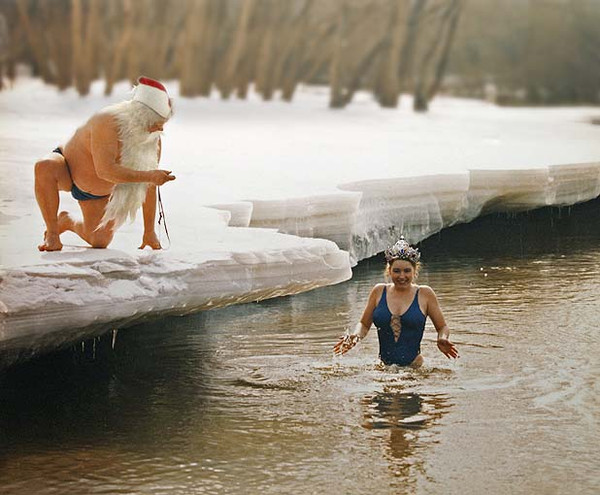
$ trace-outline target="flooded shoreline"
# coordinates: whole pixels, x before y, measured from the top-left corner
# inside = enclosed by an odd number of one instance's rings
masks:
[[[566,210],[551,209],[514,216],[500,215],[447,229],[422,244],[424,267],[418,282],[435,288],[462,357],[455,362],[448,361],[435,347],[435,334],[429,321],[423,345],[424,369],[382,368],[377,364],[377,339],[374,331],[345,358],[334,358],[330,349],[337,336],[359,319],[370,288],[382,279],[383,261],[374,257],[359,264],[351,281],[303,294],[158,321],[119,331],[114,349],[99,347],[94,360],[86,353],[66,352],[14,367],[1,378],[0,481],[8,493],[309,493],[330,491],[334,493],[561,493],[567,483],[572,493],[596,493],[600,487],[596,466],[600,377],[598,323],[600,315],[600,225],[598,200]]]

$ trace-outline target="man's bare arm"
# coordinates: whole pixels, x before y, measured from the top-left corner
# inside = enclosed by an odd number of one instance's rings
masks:
[[[144,226],[144,231],[142,243],[138,249],[144,249],[147,245],[153,249],[161,249],[161,245],[155,230],[156,209],[157,199],[157,188],[153,185],[149,185],[147,191],[145,200],[142,206]]]
[[[119,143],[117,125],[111,115],[99,115],[91,131],[91,151],[95,167],[96,173],[101,179],[114,183],[149,183],[157,185],[161,185],[175,178],[170,171],[162,170],[142,171],[132,170],[117,163],[117,159],[119,152]]]

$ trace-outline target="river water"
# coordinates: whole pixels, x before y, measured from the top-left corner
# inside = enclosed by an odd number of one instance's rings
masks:
[[[2,376],[0,432],[0,493],[26,494],[137,493],[143,494],[260,493],[410,494],[599,493],[598,461],[600,396],[600,242],[599,202],[593,202],[569,216],[554,209],[538,214],[484,219],[445,231],[422,245],[424,266],[418,282],[434,287],[462,357],[451,362],[435,349],[435,334],[429,321],[422,350],[427,364],[420,370],[378,366],[376,331],[347,356],[336,359],[330,350],[338,335],[358,321],[371,287],[382,280],[383,261],[375,258],[361,263],[347,283],[294,296],[157,321],[117,332],[113,350],[106,344],[56,354],[7,370]]]

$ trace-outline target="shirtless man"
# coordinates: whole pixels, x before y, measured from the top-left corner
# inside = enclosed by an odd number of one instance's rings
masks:
[[[43,243],[37,247],[41,251],[57,251],[62,249],[60,234],[68,230],[74,232],[94,248],[106,248],[110,243],[117,228],[130,216],[132,220],[141,205],[143,213],[144,232],[140,250],[149,245],[153,250],[161,248],[154,226],[156,214],[157,187],[176,178],[169,171],[158,169],[161,148],[160,135],[164,125],[172,115],[171,101],[164,86],[159,82],[141,76],[131,100],[107,107],[91,117],[89,121],[79,128],[64,147],[57,148],[46,158],[35,163],[35,193],[46,227]],[[70,191],[73,197],[78,200],[83,216],[83,221],[77,221],[64,211],[59,214],[59,191]]]

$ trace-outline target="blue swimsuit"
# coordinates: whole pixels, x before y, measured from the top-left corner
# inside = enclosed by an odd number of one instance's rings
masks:
[[[384,287],[381,298],[373,314],[373,320],[377,328],[380,347],[380,359],[387,365],[394,364],[404,366],[411,364],[420,353],[420,345],[424,332],[426,317],[420,309],[418,302],[419,289],[417,289],[414,299],[405,313],[401,315],[392,315],[388,307],[386,293],[387,287]],[[396,337],[394,333],[394,327],[396,331]]]

